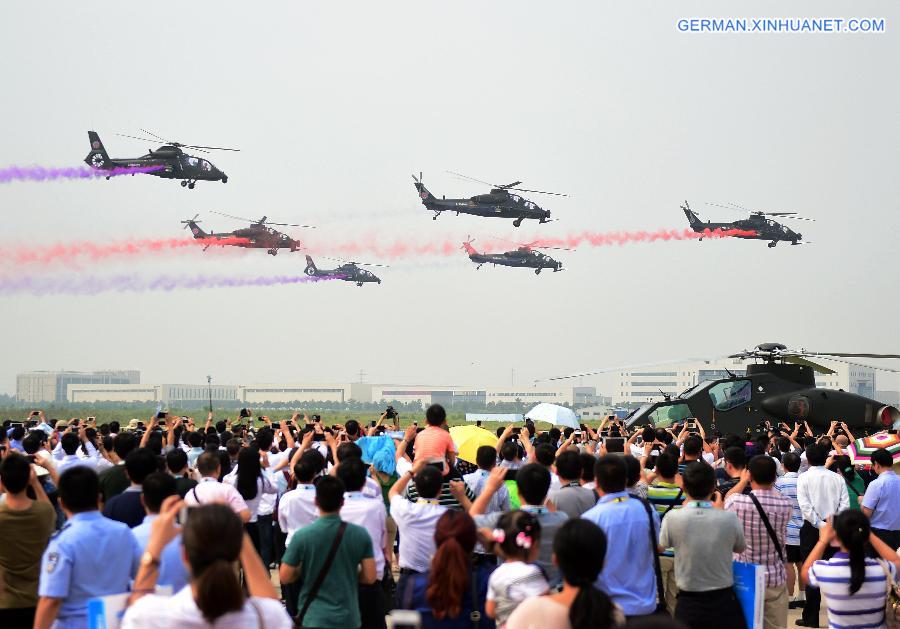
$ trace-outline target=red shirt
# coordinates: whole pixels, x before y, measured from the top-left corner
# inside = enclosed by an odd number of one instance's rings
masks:
[[[436,426],[429,425],[421,432],[417,436],[414,443],[415,461],[424,460],[427,462],[435,462],[440,461],[444,463],[444,469],[443,474],[446,476],[449,472],[449,467],[446,462],[446,458],[447,453],[455,453],[456,450],[455,445],[448,431]]]

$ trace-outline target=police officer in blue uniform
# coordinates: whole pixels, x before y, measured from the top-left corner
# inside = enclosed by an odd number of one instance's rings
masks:
[[[82,629],[87,626],[87,602],[91,598],[127,592],[130,580],[135,576],[142,558],[141,550],[127,525],[103,517],[99,510],[99,493],[98,476],[92,468],[77,466],[65,471],[59,479],[59,501],[69,521],[50,541],[43,555],[35,629]]]

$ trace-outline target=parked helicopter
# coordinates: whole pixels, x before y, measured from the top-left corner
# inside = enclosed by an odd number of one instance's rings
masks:
[[[182,148],[194,149],[205,153],[211,150],[240,151],[239,149],[190,145],[168,140],[142,129],[141,131],[154,138],[142,138],[121,134],[116,135],[155,143],[163,141],[164,145],[155,150],[151,149],[147,154],[136,158],[110,158],[96,131],[88,131],[91,150],[84,160],[91,167],[97,170],[109,170],[117,168],[160,166],[160,169],[146,173],[157,177],[181,180],[181,186],[193,189],[197,181],[221,181],[227,184],[228,176],[207,160],[185,153]]]
[[[514,218],[513,225],[519,227],[524,219],[533,219],[543,223],[550,222],[551,213],[529,200],[510,192],[512,190],[558,196],[569,196],[562,194],[517,188],[521,181],[501,185],[493,184],[448,171],[457,176],[493,187],[489,194],[476,195],[467,199],[455,199],[437,198],[427,190],[422,182],[422,173],[417,177],[413,175],[415,185],[424,206],[435,213],[433,219],[437,219],[441,212],[447,211],[485,217]]]
[[[311,226],[268,222],[266,215],[258,220],[247,219],[213,211],[213,213],[233,219],[252,223],[249,227],[238,229],[231,232],[209,233],[204,232],[199,226],[198,214],[192,219],[181,221],[185,226],[185,230],[189,227],[195,239],[220,240],[230,240],[224,246],[235,246],[245,248],[252,248],[267,249],[267,254],[276,255],[279,249],[287,249],[294,252],[303,247],[302,243],[279,231],[273,229],[268,225],[314,228]],[[216,242],[210,242],[203,250],[207,249]],[[235,239],[242,239],[236,243]]]
[[[517,249],[501,253],[479,253],[472,245],[474,239],[469,238],[462,246],[471,261],[477,264],[476,270],[480,269],[482,265],[489,264],[513,267],[520,267],[533,268],[536,275],[540,274],[541,270],[546,268],[551,269],[555,272],[562,271],[562,263],[535,249],[563,249],[556,247],[534,247],[534,243],[521,244]]]
[[[381,279],[368,270],[360,268],[360,265],[367,266],[376,266],[383,267],[387,265],[371,264],[356,262],[339,261],[344,262],[342,265],[334,269],[319,269],[315,264],[311,256],[307,255],[306,258],[307,265],[305,269],[305,274],[312,277],[323,277],[340,279],[350,282],[355,282],[357,286],[361,286],[365,283],[381,283]]]
[[[730,373],[730,377],[701,382],[674,397],[643,405],[627,419],[628,425],[642,425],[650,423],[658,427],[665,427],[689,418],[697,418],[706,426],[724,433],[742,434],[774,418],[788,422],[806,422],[820,429],[826,428],[832,420],[842,420],[852,429],[869,432],[900,429],[900,412],[896,407],[853,393],[816,387],[815,373],[830,374],[835,371],[808,359],[815,356],[859,366],[845,358],[898,359],[900,355],[890,354],[813,352],[804,350],[794,351],[779,343],[765,343],[727,357],[737,359],[753,359],[761,362],[747,365],[745,373]],[[554,380],[627,370],[619,368],[550,379]]]
[[[750,210],[737,206],[730,206],[715,204],[709,204],[734,211],[745,211],[750,213],[749,218],[732,222],[714,223],[708,221],[704,223],[699,217],[699,213],[691,209],[687,201],[681,207],[688,219],[691,229],[702,234],[708,230],[741,230],[747,234],[734,234],[735,238],[769,240],[768,247],[773,249],[779,241],[789,242],[793,245],[803,244],[801,234],[767,217],[776,216],[788,219],[814,222],[814,219],[800,217],[794,212],[766,212]],[[702,235],[699,240],[703,239]]]

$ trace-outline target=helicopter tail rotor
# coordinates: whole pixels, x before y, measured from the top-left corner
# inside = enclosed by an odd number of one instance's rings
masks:
[[[184,225],[183,229],[186,229],[193,224],[195,225],[203,221],[198,220],[199,213],[192,218],[187,220],[183,220],[180,222]]]

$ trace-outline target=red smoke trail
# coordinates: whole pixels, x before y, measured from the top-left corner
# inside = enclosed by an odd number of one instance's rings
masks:
[[[104,243],[86,241],[33,246],[29,245],[0,246],[0,266],[50,265],[56,262],[98,261],[116,257],[133,258],[182,250],[195,250],[208,246],[238,246],[248,244],[247,238],[228,237],[219,239],[205,238],[134,239]],[[449,257],[461,255],[462,238],[439,237],[432,239],[417,237],[390,240],[368,235],[349,240],[308,244],[303,251],[313,255],[332,255],[350,259],[372,258],[393,259],[433,257]],[[585,231],[564,236],[540,238],[527,243],[530,247],[561,247],[573,249],[583,246],[597,247],[647,242],[691,240],[702,238],[714,239],[755,235],[754,231],[738,230],[706,230],[700,233],[686,229],[678,230],[597,232]],[[479,252],[487,253],[507,251],[516,245],[486,239],[475,245]]]
[[[459,254],[462,244],[459,240],[446,238],[430,241],[418,241],[414,238],[408,239],[382,240],[373,235],[345,242],[310,244],[306,247],[312,255],[338,255],[350,258],[368,256],[384,259],[431,256],[451,256]],[[585,231],[564,236],[539,238],[527,244],[532,247],[562,247],[574,249],[583,246],[597,247],[648,242],[694,240],[701,238],[717,239],[721,238],[754,236],[756,231],[735,229],[725,230],[704,230],[701,234],[689,229],[678,230],[597,232]],[[509,250],[511,245],[488,240],[475,247],[480,251],[487,253]]]
[[[647,242],[693,240],[701,238],[714,239],[732,237],[748,237],[755,236],[756,232],[752,230],[731,229],[727,230],[717,229],[713,230],[705,229],[701,234],[689,229],[682,230],[661,230],[650,232],[645,231],[629,232],[615,232],[601,233],[587,231],[563,237],[540,238],[528,244],[533,247],[556,247],[577,248],[585,244],[595,247]]]
[[[186,238],[152,239],[129,240],[107,243],[97,243],[88,241],[67,243],[59,243],[42,248],[32,247],[0,248],[0,264],[7,262],[18,265],[35,264],[47,265],[59,261],[74,261],[81,258],[100,260],[112,257],[132,257],[156,253],[209,246],[239,245],[248,244],[249,240],[245,238],[230,237],[219,239],[206,238],[202,239]]]

